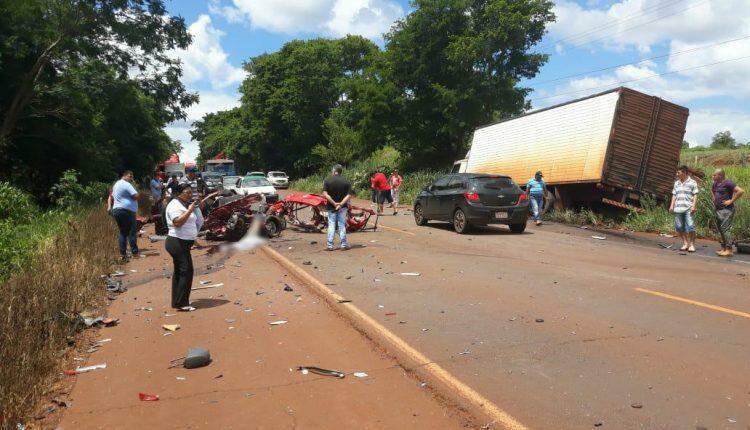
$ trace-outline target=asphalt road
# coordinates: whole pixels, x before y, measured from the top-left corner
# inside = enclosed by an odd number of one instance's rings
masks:
[[[621,238],[609,233],[605,241],[591,238],[596,232],[558,225],[530,226],[526,233],[516,236],[503,227],[489,227],[461,237],[441,223],[417,228],[410,213],[381,217],[378,231],[351,234],[352,251],[326,252],[324,234],[287,230],[272,246],[359,307],[531,429],[609,428],[614,429],[750,429],[750,263],[713,258],[708,244],[699,255],[685,255],[657,246],[657,242],[671,242],[675,239]]]

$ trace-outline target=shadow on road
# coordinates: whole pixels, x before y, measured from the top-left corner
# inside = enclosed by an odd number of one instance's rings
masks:
[[[191,302],[191,306],[195,307],[197,309],[208,309],[224,305],[230,302],[224,299],[219,299],[201,298]]]
[[[514,236],[527,235],[533,235],[534,233],[527,230],[520,234],[511,232],[507,226],[499,225],[490,225],[488,226],[472,226],[471,230],[465,236],[505,235]],[[453,232],[452,224],[446,222],[442,223],[434,222],[436,223],[429,223],[427,227]]]

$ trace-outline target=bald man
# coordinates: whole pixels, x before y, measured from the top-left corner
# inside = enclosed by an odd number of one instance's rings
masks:
[[[728,257],[733,256],[732,246],[731,229],[735,211],[734,203],[744,194],[744,190],[727,178],[723,169],[716,169],[712,175],[713,181],[712,191],[716,212],[718,219],[718,226],[723,236],[721,248],[717,253],[719,256]]]

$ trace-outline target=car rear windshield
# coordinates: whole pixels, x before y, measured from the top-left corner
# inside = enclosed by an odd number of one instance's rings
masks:
[[[262,178],[245,178],[242,182],[242,186],[245,187],[256,187],[269,186],[271,185],[266,179]]]
[[[476,185],[482,188],[489,189],[502,189],[511,188],[515,186],[515,184],[510,178],[506,177],[482,177],[478,178],[474,178],[473,181]]]

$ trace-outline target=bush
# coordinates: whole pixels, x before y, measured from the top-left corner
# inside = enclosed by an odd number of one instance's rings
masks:
[[[27,222],[32,219],[38,214],[39,210],[30,194],[24,192],[6,182],[0,182],[0,222],[6,221],[12,223],[23,222]]]
[[[65,208],[69,208],[81,205],[90,205],[102,202],[107,194],[108,184],[99,182],[93,182],[85,186],[79,183],[78,177],[80,173],[73,169],[65,170],[58,183],[53,185],[49,194],[53,202],[60,207]]]

